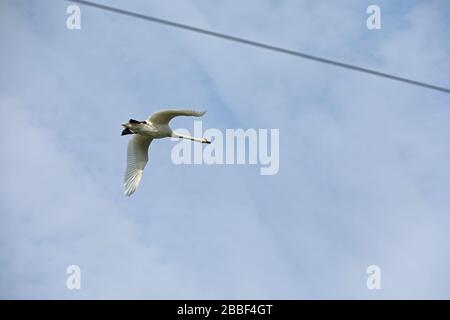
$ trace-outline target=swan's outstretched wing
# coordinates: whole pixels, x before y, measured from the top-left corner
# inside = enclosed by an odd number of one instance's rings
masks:
[[[138,135],[134,135],[132,139],[129,141],[127,151],[127,166],[124,179],[125,194],[128,196],[132,195],[136,190],[139,184],[143,174],[143,171],[148,161],[148,152],[149,146],[152,140],[151,138],[145,137]]]
[[[168,124],[171,119],[178,116],[191,116],[198,117],[203,116],[206,112],[207,111],[197,112],[199,111],[187,110],[164,110],[153,113],[148,119],[148,121],[149,121],[156,124]]]

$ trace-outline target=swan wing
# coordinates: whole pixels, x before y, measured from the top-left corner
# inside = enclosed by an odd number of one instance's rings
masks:
[[[207,112],[205,111],[200,111],[202,112],[192,110],[182,109],[176,110],[178,109],[174,109],[170,110],[164,110],[153,113],[148,119],[148,121],[157,124],[162,124],[160,125],[168,124],[171,119],[178,116],[191,116],[198,117],[202,116]]]
[[[136,190],[141,180],[143,173],[143,171],[148,161],[148,151],[152,138],[142,136],[135,134],[133,138],[129,141],[127,149],[127,165],[125,173],[124,182],[125,192],[124,192],[127,196],[131,196]]]

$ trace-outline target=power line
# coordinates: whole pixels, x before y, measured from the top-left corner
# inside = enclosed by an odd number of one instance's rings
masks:
[[[142,14],[104,5],[83,0],[67,0],[69,1],[96,8],[152,22],[161,24],[172,27],[186,30],[239,43],[277,52],[318,62],[343,68],[389,79],[442,92],[446,93],[450,93],[450,89],[423,82],[401,77],[391,74],[381,72],[337,61],[316,56],[275,46],[224,34],[179,23]]]

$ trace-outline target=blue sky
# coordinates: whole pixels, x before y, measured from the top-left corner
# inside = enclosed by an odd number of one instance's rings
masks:
[[[449,95],[170,28],[81,6],[82,30],[72,32],[65,27],[67,1],[33,1],[0,1],[0,113],[3,123],[1,139],[0,264],[0,298],[137,298],[141,299],[180,298],[291,298],[450,298],[450,234],[450,200]],[[449,2],[445,1],[333,1],[95,1],[110,5],[355,64],[443,86],[450,87]],[[216,165],[178,166],[171,163],[170,152],[175,143],[167,139],[151,143],[149,164],[138,192],[132,198],[124,197],[122,183],[128,137],[120,137],[120,124],[130,118],[145,119],[151,112],[168,107],[207,109],[203,128],[280,128],[280,171],[274,176],[259,176],[259,166]],[[377,3],[382,9],[382,30],[370,32],[366,27],[366,7]],[[370,292],[366,287],[366,267],[372,264],[381,266],[382,290]],[[66,266],[74,264],[81,266],[82,290],[66,289]],[[192,119],[175,119],[172,127],[193,129]]]

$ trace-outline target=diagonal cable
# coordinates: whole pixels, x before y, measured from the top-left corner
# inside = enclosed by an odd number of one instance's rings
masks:
[[[337,61],[308,54],[263,43],[229,35],[208,30],[159,18],[109,6],[83,0],[67,0],[72,2],[120,14],[139,19],[153,22],[176,28],[190,31],[247,45],[285,54],[310,60],[347,69],[393,80],[446,93],[450,93],[450,89],[435,85],[382,72],[350,64]]]

